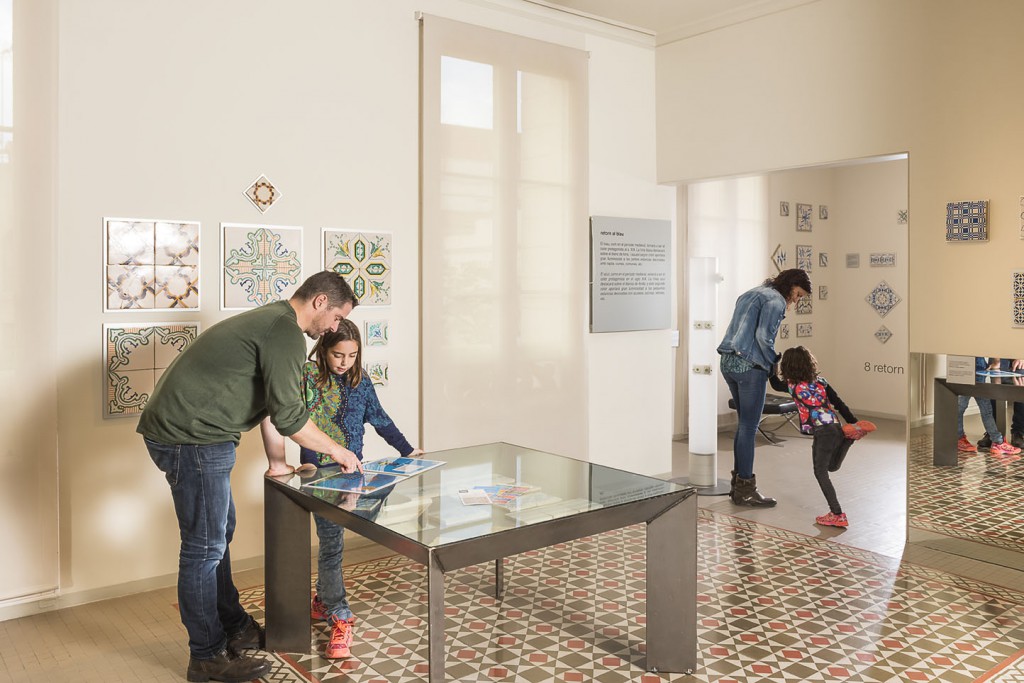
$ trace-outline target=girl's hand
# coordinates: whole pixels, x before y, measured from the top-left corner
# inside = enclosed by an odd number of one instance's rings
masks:
[[[422,449],[416,448],[406,457],[412,457],[424,454],[424,452]]]

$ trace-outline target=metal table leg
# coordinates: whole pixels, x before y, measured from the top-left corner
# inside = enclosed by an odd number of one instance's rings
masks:
[[[498,558],[495,562],[495,598],[500,601],[502,599],[504,590],[504,577],[503,558]]]
[[[934,415],[933,432],[933,466],[956,466],[958,462],[957,442],[958,438],[958,395],[941,382],[935,380],[933,394]],[[976,400],[989,400],[982,398]]]
[[[311,621],[308,605],[309,599],[311,547],[310,538],[309,512],[267,482],[264,487],[265,497],[265,588],[266,642],[267,650],[302,653],[310,651]]]
[[[444,596],[444,578],[443,569],[435,553],[430,550],[427,569],[428,607],[428,677],[429,683],[442,683],[445,679],[445,664],[446,658],[445,635]]]
[[[654,672],[692,673],[697,665],[697,497],[694,494],[647,523],[647,670]]]

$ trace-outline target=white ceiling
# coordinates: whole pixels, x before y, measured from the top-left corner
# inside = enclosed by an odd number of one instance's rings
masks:
[[[657,36],[657,42],[661,44],[701,33],[818,0],[542,0],[537,4],[544,4],[610,20],[617,23],[639,28]]]

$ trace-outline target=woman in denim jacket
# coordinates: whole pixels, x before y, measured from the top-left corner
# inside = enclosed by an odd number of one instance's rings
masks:
[[[812,287],[808,274],[803,269],[788,269],[741,295],[737,300],[734,312],[724,338],[717,350],[721,357],[720,368],[736,406],[739,422],[734,441],[734,464],[730,495],[735,504],[756,507],[771,507],[776,505],[776,499],[763,496],[757,490],[753,468],[755,435],[762,413],[769,373],[780,356],[774,349],[775,338],[788,305],[810,294]]]

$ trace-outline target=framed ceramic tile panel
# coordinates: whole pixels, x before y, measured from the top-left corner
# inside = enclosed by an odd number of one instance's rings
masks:
[[[192,221],[124,218],[104,218],[104,257],[106,284],[104,311],[111,312],[150,310],[200,310],[200,223]]]
[[[908,210],[903,210],[898,210],[897,215],[897,224],[908,224]]]
[[[846,268],[859,268],[860,262],[860,253],[847,253],[846,256]]]
[[[785,269],[787,260],[786,253],[781,244],[778,244],[772,254],[771,259],[774,266],[778,272],[780,272]]]
[[[1024,196],[1019,196],[1020,220],[1020,228],[1019,235],[1021,239],[1024,239]]]
[[[389,338],[389,324],[388,320],[369,320],[364,322],[364,346],[384,346],[388,344]]]
[[[390,305],[393,261],[392,256],[392,233],[355,232],[323,227],[322,236],[322,264],[324,269],[337,272],[344,276],[351,286],[360,304],[373,306]]]
[[[828,266],[828,254],[825,252],[819,252],[819,267],[823,268]]]
[[[796,206],[796,231],[812,231],[812,205],[797,203]]]
[[[819,300],[828,300],[828,285],[819,285]]]
[[[804,270],[808,272],[812,271],[813,261],[813,248],[809,245],[796,245],[796,267]]]
[[[813,302],[812,297],[809,295],[798,299],[796,306],[796,313],[801,315],[813,313]]]
[[[302,281],[302,228],[297,226],[276,226],[261,224],[245,224],[221,223],[222,310],[243,310],[290,298]]]
[[[1015,327],[1024,327],[1024,270],[1018,270],[1013,272],[1013,282],[1012,286],[1013,290],[1013,318],[1012,325]]]
[[[871,253],[869,257],[869,267],[895,267],[896,263],[896,254],[891,252],[887,253]]]
[[[779,331],[779,337],[782,339],[788,339],[790,336],[789,324],[785,323],[781,323]]]
[[[829,213],[827,205],[819,205],[819,220],[827,220],[829,216]]]
[[[987,241],[987,218],[988,200],[983,200],[974,201],[952,202],[947,204],[946,241],[951,242],[978,241]]]
[[[268,180],[266,176],[262,174],[254,180],[243,193],[246,197],[261,213],[265,213],[273,204],[281,198],[282,194],[275,185]]]
[[[888,328],[883,325],[874,333],[875,338],[881,343],[884,344],[892,337],[892,332]]]
[[[780,216],[787,217],[790,215],[790,205],[788,201],[780,201]]]
[[[387,361],[374,361],[366,364],[365,368],[370,379],[373,385],[382,387],[388,385],[389,381],[389,366]]]
[[[170,364],[199,334],[199,321],[128,324],[103,324],[104,362],[103,407],[103,418],[129,417],[137,416],[145,406],[163,372]]]
[[[883,318],[903,299],[883,280],[864,298],[874,310]]]
[[[796,328],[797,326],[796,335],[798,337],[811,337],[813,334],[813,323],[808,322],[806,323],[797,323]]]

